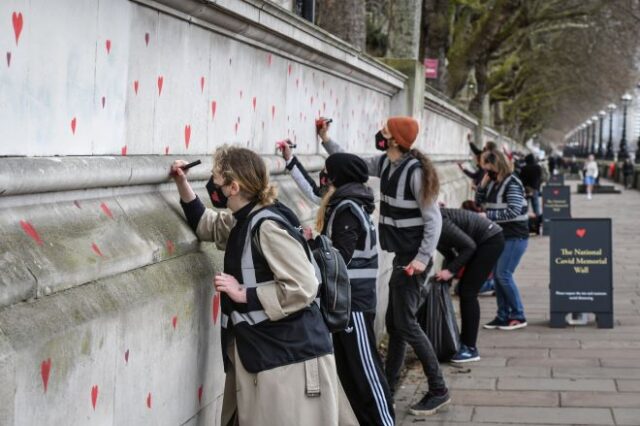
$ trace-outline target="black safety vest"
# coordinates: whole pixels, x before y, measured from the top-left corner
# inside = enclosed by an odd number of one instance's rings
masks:
[[[380,205],[379,231],[381,248],[394,253],[407,254],[416,254],[423,239],[424,223],[419,202],[411,191],[410,182],[411,177],[415,170],[421,167],[420,161],[410,156],[406,157],[393,173],[390,173],[391,164],[389,158],[385,155],[380,158],[379,168],[381,200]]]
[[[254,373],[326,355],[333,352],[331,337],[316,302],[277,321],[270,321],[263,309],[249,311],[246,304],[237,304],[223,294],[222,305],[222,321],[223,353],[231,335],[235,337],[236,345],[241,362],[247,371]],[[274,275],[257,244],[256,239],[252,237],[258,229],[253,229],[266,219],[273,218],[291,234],[299,231],[292,226],[277,206],[268,206],[251,213],[234,227],[230,235],[225,254],[225,272],[232,275],[245,287],[256,287],[274,282]],[[308,258],[301,258],[300,262],[308,262]]]
[[[371,217],[364,210],[362,206],[351,200],[344,199],[332,211],[326,224],[324,234],[330,237],[332,233],[333,223],[338,214],[348,208],[359,220],[361,227],[365,233],[365,239],[359,238],[358,244],[347,267],[351,289],[351,311],[376,312],[376,284],[378,268],[378,261],[377,238],[375,226]]]

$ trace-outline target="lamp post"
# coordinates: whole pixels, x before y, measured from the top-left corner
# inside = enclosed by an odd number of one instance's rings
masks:
[[[607,145],[606,154],[606,159],[613,159],[613,135],[612,131],[613,127],[612,128],[613,120],[613,113],[616,108],[615,104],[612,103],[607,106],[607,110],[608,109],[610,114],[609,119],[610,117],[609,124],[609,137]]]
[[[598,121],[598,117],[599,116],[595,115],[591,117],[591,118],[593,126],[591,134],[592,137],[589,152],[589,154],[595,154],[596,148],[596,133]]]
[[[603,128],[604,120],[606,116],[606,112],[604,110],[600,110],[598,114],[600,120],[599,133],[599,140],[597,152],[597,158],[603,158],[604,153],[603,148]]]
[[[627,108],[632,99],[632,95],[625,93],[621,98],[623,106],[623,118],[622,137],[620,142],[619,153],[619,159],[625,160],[624,159],[628,158],[628,153],[626,137],[626,124]]]
[[[585,145],[587,140],[588,134],[588,128],[586,122],[581,125],[581,134],[579,150],[579,154],[582,158],[586,150],[585,149]]]
[[[583,156],[585,157],[589,154],[590,150],[590,145],[592,130],[592,121],[593,120],[589,119],[585,122],[586,129],[585,127],[585,141],[583,151]]]

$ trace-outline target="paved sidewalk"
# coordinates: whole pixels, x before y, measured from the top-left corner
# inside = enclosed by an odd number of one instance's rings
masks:
[[[527,328],[515,331],[481,330],[478,344],[482,360],[457,368],[447,364],[443,366],[454,402],[443,412],[431,417],[417,418],[407,413],[407,406],[419,400],[426,390],[426,384],[420,367],[414,362],[396,396],[398,425],[428,424],[467,425],[507,424],[530,425],[640,425],[640,261],[640,191],[624,191],[622,195],[597,195],[590,202],[584,195],[572,194],[573,217],[613,217],[614,305],[615,329],[597,329],[592,321],[586,326],[552,329],[548,327],[549,311],[549,238],[534,237],[516,275],[529,323]],[[492,319],[495,312],[495,299],[481,297],[482,323]]]

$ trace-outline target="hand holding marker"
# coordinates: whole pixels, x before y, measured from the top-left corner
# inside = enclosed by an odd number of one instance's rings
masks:
[[[179,167],[184,171],[201,164],[201,160],[197,160],[195,161]],[[171,176],[175,176],[176,174],[176,173],[172,171],[169,175]]]

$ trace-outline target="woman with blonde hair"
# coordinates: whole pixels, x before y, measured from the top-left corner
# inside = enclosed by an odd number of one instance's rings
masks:
[[[214,152],[214,167],[207,188],[214,206],[221,209],[228,208],[232,212],[208,210],[191,188],[184,171],[180,167],[186,163],[178,160],[171,167],[187,221],[200,240],[215,242],[220,249],[225,249],[224,272],[215,277],[215,289],[221,293],[222,327],[222,348],[226,377],[221,424],[258,425],[338,425],[338,385],[330,333],[315,301],[318,290],[318,281],[299,232],[297,218],[287,207],[275,201],[275,188],[270,185],[267,168],[259,155],[245,148],[223,146]]]
[[[527,324],[521,299],[514,277],[514,273],[527,248],[529,235],[528,218],[528,206],[523,185],[513,173],[513,166],[504,153],[494,148],[483,153],[481,159],[481,165],[486,170],[486,174],[477,189],[475,201],[484,209],[484,213],[478,213],[499,224],[502,228],[505,241],[504,248],[499,258],[494,271],[496,298],[498,307],[496,318],[483,326],[488,329],[512,330],[525,327]]]

